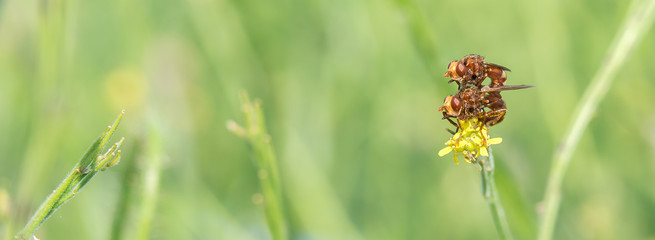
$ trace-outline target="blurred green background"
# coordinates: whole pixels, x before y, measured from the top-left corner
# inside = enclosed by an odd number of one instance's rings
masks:
[[[451,154],[439,159],[437,152],[450,135],[437,107],[457,89],[442,76],[448,63],[471,53],[483,55],[488,61],[512,68],[507,84],[530,84],[538,87],[504,94],[509,111],[504,122],[492,128],[492,137],[503,137],[503,143],[493,148],[497,164],[496,177],[511,229],[517,239],[532,239],[536,234],[537,214],[549,172],[552,155],[567,128],[581,95],[600,65],[629,8],[629,1],[548,1],[308,0],[69,1],[5,0],[0,3],[0,186],[11,201],[10,214],[3,213],[2,222],[11,232],[18,229],[122,108],[127,112],[115,138],[126,136],[121,163],[96,177],[79,195],[59,210],[36,233],[42,239],[108,239],[122,199],[144,188],[140,180],[148,158],[162,158],[159,188],[149,239],[269,239],[262,209],[253,203],[253,196],[260,191],[253,157],[246,141],[226,130],[226,120],[243,121],[238,95],[240,88],[261,101],[279,163],[286,212],[291,239],[497,239],[489,208],[481,196],[478,167],[454,163]],[[563,198],[554,239],[655,239],[655,115],[652,68],[655,58],[655,35],[650,31],[622,69],[584,135],[563,184]],[[122,239],[135,239],[139,211],[144,208],[138,194],[128,202]]]

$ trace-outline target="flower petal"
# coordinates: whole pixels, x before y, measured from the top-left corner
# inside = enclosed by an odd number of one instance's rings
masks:
[[[489,157],[488,147],[493,144],[498,144],[502,142],[502,138],[492,138],[488,135],[489,133],[488,127],[476,118],[470,118],[472,119],[458,120],[458,122],[460,127],[457,132],[445,142],[446,147],[439,151],[439,156],[441,157],[452,152],[455,161],[458,165],[458,155],[464,156],[464,161],[468,163],[476,163],[478,157],[483,156]]]
[[[488,153],[487,149],[485,147],[481,147],[483,148],[480,148],[479,154],[482,156],[488,157],[489,156]]]
[[[498,137],[498,138],[487,139],[489,140],[487,141],[489,145],[494,144],[498,144],[502,142],[502,138]]]
[[[441,157],[451,152],[452,150],[453,149],[449,146],[446,147],[442,149],[438,152],[438,155]]]
[[[456,132],[452,137],[451,139],[455,139],[460,137],[461,133],[460,132]]]

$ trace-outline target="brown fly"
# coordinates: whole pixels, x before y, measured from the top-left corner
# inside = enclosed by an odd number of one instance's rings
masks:
[[[459,91],[460,90],[471,85],[480,88],[483,82],[488,76],[491,80],[490,87],[495,87],[504,86],[507,78],[506,71],[510,71],[510,69],[506,67],[484,61],[484,57],[473,54],[469,54],[460,60],[449,62],[448,69],[444,76],[452,79],[448,82],[457,82]]]

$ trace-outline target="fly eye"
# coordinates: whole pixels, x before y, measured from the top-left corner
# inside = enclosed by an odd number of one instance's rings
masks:
[[[456,73],[460,76],[464,76],[465,72],[466,72],[466,68],[464,64],[460,62],[458,62],[457,65],[456,69]]]
[[[451,102],[450,100],[450,105],[452,109],[456,111],[460,109],[462,104],[461,105],[461,100],[457,97],[452,97]]]

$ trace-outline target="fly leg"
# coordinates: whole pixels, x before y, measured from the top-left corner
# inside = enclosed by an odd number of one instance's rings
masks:
[[[456,127],[456,130],[454,131],[449,130],[451,129],[445,129],[449,132],[454,135],[458,130],[459,132],[460,127],[458,123],[454,122],[451,118],[453,118],[453,117],[446,114],[446,112],[443,112],[444,117],[441,119],[445,119],[449,121],[452,125]]]
[[[488,126],[492,126],[497,124],[503,121],[506,113],[508,109],[496,109],[498,110],[493,110],[485,113],[483,124],[484,124]]]

